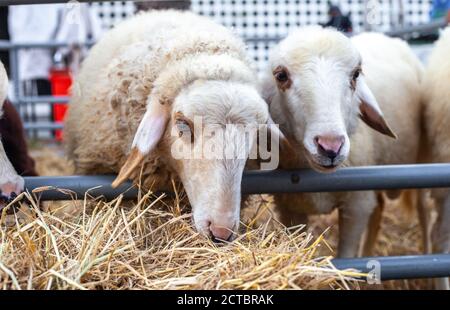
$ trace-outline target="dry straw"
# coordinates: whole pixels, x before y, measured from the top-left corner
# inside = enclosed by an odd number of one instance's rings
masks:
[[[334,270],[329,257],[318,256],[318,248],[326,244],[322,235],[315,239],[299,227],[289,231],[280,225],[268,222],[255,229],[248,228],[234,242],[227,244],[217,244],[195,232],[190,222],[190,214],[184,213],[182,204],[178,198],[168,199],[162,196],[156,197],[151,192],[144,194],[135,204],[123,203],[121,197],[109,202],[87,198],[76,205],[81,211],[78,215],[66,217],[57,216],[58,208],[43,213],[33,194],[25,193],[16,199],[26,198],[31,208],[23,207],[15,214],[12,227],[3,222],[0,232],[1,243],[0,252],[0,284],[3,289],[204,289],[347,289],[357,286],[356,281],[351,278],[355,272]],[[60,208],[71,207],[75,202],[68,202]]]

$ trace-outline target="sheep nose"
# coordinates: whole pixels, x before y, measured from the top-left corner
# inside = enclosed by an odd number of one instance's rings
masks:
[[[220,242],[221,241],[228,241],[230,240],[233,233],[233,230],[230,228],[225,227],[221,226],[217,226],[213,224],[212,223],[209,227],[210,231],[212,235],[213,240],[216,241]]]
[[[332,160],[334,160],[338,155],[343,145],[345,140],[344,136],[340,135],[324,135],[322,136],[317,136],[315,137],[315,141],[317,145],[319,154],[320,154],[327,157]]]
[[[22,190],[19,186],[13,183],[8,182],[4,184],[0,185],[0,201],[5,202],[9,202],[13,200],[17,197],[17,193],[20,193]]]
[[[2,213],[4,208],[17,197],[17,193],[19,193],[24,189],[20,185],[9,182],[5,183],[0,185],[0,214]],[[7,214],[11,214],[18,210],[18,205],[16,204],[12,206],[6,211]]]

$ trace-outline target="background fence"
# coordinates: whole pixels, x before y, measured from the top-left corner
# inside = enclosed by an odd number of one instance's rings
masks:
[[[258,69],[263,68],[271,46],[275,44],[277,39],[286,35],[290,30],[299,26],[323,23],[327,22],[328,0],[218,0],[214,1],[206,0],[191,0],[191,10],[199,14],[207,16],[228,27],[234,29],[241,36],[248,39],[249,51],[258,64]],[[400,27],[420,25],[430,21],[431,0],[376,0],[377,8],[373,13],[376,23],[372,25],[372,29],[378,31],[389,31]],[[93,3],[92,7],[102,19],[103,28],[108,29],[120,21],[134,14],[135,6],[133,2],[106,2],[102,3]],[[355,32],[364,30],[367,11],[364,7],[365,0],[341,0],[332,2],[340,6],[344,14],[350,14]]]

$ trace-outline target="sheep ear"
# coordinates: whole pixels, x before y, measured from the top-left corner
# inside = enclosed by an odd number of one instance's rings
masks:
[[[131,151],[126,161],[122,167],[118,175],[112,184],[113,189],[117,187],[125,181],[126,181],[131,174],[142,162],[147,154],[153,151],[163,136],[168,120],[169,115],[161,104],[157,103],[151,103],[139,125],[133,141]]]
[[[360,117],[368,126],[377,131],[383,134],[391,137],[395,139],[397,138],[396,134],[392,130],[387,123],[379,106],[373,94],[367,85],[362,75],[360,77],[357,84],[357,94],[361,103],[359,107],[360,111]]]

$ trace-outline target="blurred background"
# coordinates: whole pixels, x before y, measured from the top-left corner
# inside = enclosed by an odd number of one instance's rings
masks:
[[[254,58],[257,70],[262,71],[267,60],[268,50],[292,29],[305,25],[319,24],[336,28],[350,35],[364,31],[377,31],[408,40],[421,60],[425,62],[440,29],[445,26],[450,18],[450,0],[343,0],[339,1],[319,0],[211,0],[121,1],[115,1],[84,3],[75,2],[28,5],[10,5],[33,1],[17,0],[0,0],[0,36],[0,58],[7,68],[11,83],[9,97],[24,121],[24,125],[29,138],[58,142],[62,140],[61,130],[71,83],[79,68],[81,62],[90,47],[109,29],[118,23],[142,10],[173,8],[183,10],[191,10],[202,15],[208,16],[228,27],[232,28],[247,42],[250,55]],[[35,2],[59,2],[49,0]]]

